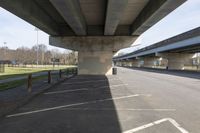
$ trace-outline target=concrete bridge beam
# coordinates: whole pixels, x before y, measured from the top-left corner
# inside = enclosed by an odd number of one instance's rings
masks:
[[[119,24],[120,20],[120,18],[121,18],[128,3],[128,0],[109,0],[108,3],[107,10],[106,21],[105,26],[104,35],[114,35],[117,28]]]
[[[88,34],[86,32],[86,23],[83,15],[81,9],[79,2],[76,0],[50,0],[51,2],[62,16],[65,20],[70,26],[77,35],[84,35]]]

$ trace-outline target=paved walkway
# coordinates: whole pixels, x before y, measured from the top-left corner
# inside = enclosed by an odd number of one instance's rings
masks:
[[[199,133],[200,129],[200,87],[200,80],[195,78],[158,73],[144,71],[124,68],[119,68],[117,76],[78,76],[71,79],[67,80],[58,86],[39,96],[23,107],[8,115],[0,121],[0,131],[3,133],[66,133],[144,133],[186,133],[190,132],[195,133]]]

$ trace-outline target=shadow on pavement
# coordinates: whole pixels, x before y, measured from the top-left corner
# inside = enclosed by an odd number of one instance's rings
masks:
[[[109,80],[115,76],[107,78],[106,76],[78,76],[73,78],[72,78],[52,89],[48,92],[37,97],[29,103],[12,113],[13,114],[23,113],[37,110],[37,112],[33,112],[26,114],[5,118],[0,122],[0,131],[3,133],[122,133],[120,126],[117,113],[115,107],[114,100],[113,102],[111,91],[109,86],[110,84]],[[50,92],[56,92],[52,94]]]

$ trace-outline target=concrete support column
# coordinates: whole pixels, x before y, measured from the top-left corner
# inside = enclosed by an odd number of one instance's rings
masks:
[[[192,59],[194,55],[195,54],[190,54],[186,53],[182,54],[183,53],[158,53],[160,54],[156,54],[162,57],[167,59],[168,60],[168,64],[167,66],[169,70],[184,70],[185,68],[185,66],[192,66]]]
[[[151,68],[155,67],[155,64],[158,59],[157,57],[144,57],[144,67]]]
[[[52,45],[61,47],[66,48],[77,51],[79,52],[78,59],[78,74],[93,75],[111,75],[112,73],[112,58],[115,52],[122,48],[128,47],[136,40],[138,36],[82,36],[80,37],[50,37],[50,44]]]
[[[122,66],[122,62],[120,61],[116,61],[116,66]]]
[[[139,60],[137,59],[133,59],[132,64],[133,67],[139,67]]]
[[[126,61],[122,61],[122,66],[125,67],[126,65]]]
[[[169,54],[167,60],[168,58],[168,69],[173,70],[182,70],[186,69],[184,67],[188,65],[192,66],[192,56],[193,58],[194,54],[180,54],[176,53],[174,54]]]
[[[79,51],[78,60],[78,74],[81,75],[111,75],[112,73],[112,61],[113,53],[109,51],[94,51],[96,52],[88,51]]]
[[[128,67],[132,67],[132,61],[131,60],[127,60],[126,63],[127,68]]]

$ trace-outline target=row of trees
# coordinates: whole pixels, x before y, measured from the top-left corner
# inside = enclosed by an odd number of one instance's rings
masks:
[[[68,64],[72,65],[77,64],[77,56],[78,56],[77,52],[71,51],[73,52],[70,52],[67,50],[63,52],[60,52],[58,49],[48,50],[46,45],[42,44],[38,45],[36,45],[31,48],[24,47],[20,47],[15,50],[10,49],[7,47],[0,47],[0,60],[6,60],[10,61],[14,64],[37,64],[37,60],[38,62],[38,64],[43,65],[52,64],[52,59],[59,59],[61,65],[62,64]]]

